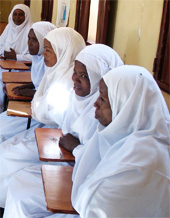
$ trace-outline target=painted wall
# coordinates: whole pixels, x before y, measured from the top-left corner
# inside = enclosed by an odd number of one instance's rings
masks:
[[[139,65],[144,67],[150,71],[153,75],[152,71],[154,59],[156,55],[157,48],[159,37],[160,27],[162,15],[163,4],[163,0],[117,0],[117,2],[112,2],[111,9],[111,14],[109,18],[109,25],[108,40],[108,44],[112,47],[118,52],[125,64]],[[170,111],[170,95],[163,92],[165,99]]]
[[[36,22],[41,21],[41,17],[42,5],[42,0],[31,0],[30,8],[31,12],[31,14],[33,22]]]
[[[8,17],[11,11],[14,6],[14,5],[19,4],[24,2],[24,0],[14,0],[12,1],[8,0],[10,1],[6,0],[0,0],[0,22],[6,22],[7,24],[8,20]]]

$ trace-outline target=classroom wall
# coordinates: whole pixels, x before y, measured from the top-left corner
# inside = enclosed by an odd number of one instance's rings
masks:
[[[11,11],[14,6],[14,5],[23,3],[25,1],[23,0],[14,0],[12,1],[8,0],[10,1],[6,0],[0,0],[0,22],[6,22],[7,24],[8,20],[8,17]]]
[[[147,69],[152,73],[154,59],[156,55],[160,29],[162,14],[163,4],[163,0],[119,0],[115,1],[111,1],[111,12],[109,18],[108,44],[112,47],[118,52],[125,64],[130,64],[143,66]],[[170,95],[162,91],[168,106],[170,111]]]
[[[42,3],[42,0],[31,0],[31,3],[30,8],[33,22],[36,22],[41,20]],[[70,12],[69,17],[68,26],[74,28],[75,21],[76,5],[76,0],[71,0],[70,3]],[[56,0],[54,0],[53,3],[53,10],[52,23],[55,24],[56,24],[57,12],[57,5],[58,1]]]
[[[36,22],[41,21],[41,17],[42,5],[42,0],[31,0],[30,8],[31,12],[31,14],[33,22]]]

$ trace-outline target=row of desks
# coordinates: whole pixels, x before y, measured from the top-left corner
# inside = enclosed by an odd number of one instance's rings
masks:
[[[42,165],[42,174],[44,189],[46,200],[48,210],[54,213],[62,213],[77,214],[77,213],[72,206],[71,201],[72,179],[72,175],[73,167],[60,166],[48,165]],[[63,148],[59,144],[59,139],[62,135],[62,131],[57,129],[39,128],[35,128],[35,135],[38,148],[39,156],[40,160],[43,161],[71,162],[75,162],[74,156],[69,152]],[[6,92],[9,98],[13,100],[26,100],[30,101],[31,99],[27,97],[23,99],[23,96],[17,96],[13,94],[12,89],[14,87],[20,83],[31,83],[31,72],[3,72],[3,82],[6,83]],[[31,119],[31,103],[23,101],[9,101],[8,105],[7,114],[9,116],[13,116],[26,117]],[[21,70],[29,70],[29,67],[24,64],[26,63],[16,61],[0,60],[0,64],[1,68],[10,70],[14,69]]]

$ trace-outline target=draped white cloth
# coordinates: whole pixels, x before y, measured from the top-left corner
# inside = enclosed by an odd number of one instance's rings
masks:
[[[45,124],[54,125],[61,125],[63,121],[64,114],[67,109],[71,89],[73,86],[72,78],[73,68],[73,63],[77,54],[85,47],[85,43],[81,35],[77,32],[71,28],[67,27],[58,28],[50,32],[45,38],[50,42],[55,53],[57,57],[57,63],[53,67],[49,67],[46,72],[34,97],[32,103],[32,117],[38,121]]]
[[[35,34],[37,39],[38,39],[39,45],[39,50],[38,55],[33,55],[32,60],[31,77],[31,79],[35,87],[35,89],[37,89],[44,75],[46,68],[45,69],[44,57],[42,56],[44,49],[43,47],[44,39],[47,34],[47,33],[56,28],[57,27],[53,24],[49,22],[45,21],[41,21],[33,24],[31,28],[32,28]]]
[[[40,127],[38,122],[36,120],[36,124],[28,130],[21,133],[11,138],[0,144],[0,206],[4,208],[9,178],[15,173],[19,170],[25,167],[39,162],[39,158],[37,148],[34,131],[35,127]],[[52,39],[54,42],[55,46],[57,46],[55,41],[57,41],[56,38],[64,38],[68,41],[67,45],[59,46],[57,52],[59,52],[58,58],[58,62],[61,63],[61,68],[58,64],[58,69],[63,70],[63,75],[61,70],[57,73],[64,79],[59,81],[66,83],[65,87],[69,86],[71,82],[71,78],[72,73],[70,69],[74,68],[73,67],[73,60],[80,49],[84,47],[85,45],[83,38],[77,33],[73,29],[68,28],[68,30],[64,30],[60,32],[60,31],[56,33],[61,33],[61,35],[52,35]],[[78,43],[76,45],[77,47],[72,46],[72,53],[69,47],[67,52],[65,46],[69,45],[70,42]],[[68,58],[68,62],[65,67],[64,65],[66,62],[66,57]],[[48,78],[47,74],[45,72],[45,78]],[[54,75],[55,77],[55,72],[51,71]],[[61,61],[63,56],[64,62]],[[63,47],[63,51],[59,49]],[[46,72],[50,72],[49,68]],[[69,71],[65,72],[66,68]],[[52,77],[51,82],[54,82]],[[47,36],[51,38],[51,35]],[[67,81],[69,75],[69,81]],[[48,84],[50,85],[50,80]],[[42,88],[41,85],[40,89]],[[52,68],[55,69],[55,67]],[[65,36],[66,33],[66,38]],[[59,103],[59,98],[58,101]]]
[[[90,139],[94,133],[96,129],[98,121],[94,117],[94,109],[93,105],[96,100],[98,96],[98,84],[102,76],[106,74],[110,69],[118,66],[123,64],[120,58],[115,52],[114,50],[107,46],[98,44],[96,45],[92,45],[85,48],[77,55],[76,59],[82,63],[86,66],[87,71],[90,81],[90,85],[91,89],[90,94],[85,97],[80,97],[72,93],[71,98],[67,112],[63,123],[62,128],[63,133],[70,133],[79,138],[81,144],[75,149],[81,148],[82,144],[86,143]],[[6,179],[0,179],[0,186],[4,192],[0,188],[0,193],[6,194],[5,190],[7,185],[4,185],[5,181],[9,184],[8,189],[7,199],[5,207],[5,212],[4,217],[8,217],[13,216],[13,218],[22,217],[66,217],[78,217],[74,215],[59,214],[53,215],[46,210],[43,188],[42,180],[39,166],[29,166],[31,161],[28,161],[31,152],[27,151],[28,155],[27,156],[25,151],[22,156],[22,157],[26,155],[27,160],[22,164],[24,165],[28,162],[28,167],[18,172],[13,176],[9,183],[10,173],[15,171],[9,167],[13,161],[9,156],[9,149],[3,149],[3,158],[0,157],[0,167],[3,163],[5,167],[4,176],[7,169],[8,173]],[[19,140],[18,148],[13,149],[12,153],[18,153],[17,150],[22,148],[26,146],[25,150],[27,149],[28,143],[26,142],[22,145],[20,138],[25,141],[23,136],[20,135],[13,140],[14,144],[15,140]],[[22,161],[17,157],[14,162],[16,170],[22,169],[21,165],[20,165]],[[36,150],[36,143],[31,134],[30,130],[29,137],[32,137],[30,145],[32,150],[34,146]],[[9,140],[3,143],[4,148],[9,147],[12,141]],[[23,196],[26,196],[26,200],[24,200]],[[1,159],[4,160],[1,165]],[[60,165],[64,163],[55,163]],[[17,145],[15,143],[15,148]],[[104,55],[107,53],[107,56]],[[11,162],[10,164],[9,159]],[[27,184],[23,185],[20,184]]]
[[[134,66],[121,66],[111,71],[103,77],[108,89],[108,94],[110,103],[112,110],[112,122],[106,127],[99,125],[98,130],[92,139],[75,154],[76,162],[73,175],[72,204],[80,214],[81,218],[90,217],[170,217],[169,204],[170,170],[170,116],[167,107],[160,90],[149,72],[145,68]]]
[[[29,7],[23,4],[19,4],[15,5],[10,14],[8,18],[8,24],[3,32],[0,37],[0,55],[4,56],[4,50],[9,51],[10,51],[10,48],[14,49],[16,53],[17,60],[21,60],[30,61],[32,58],[30,54],[29,54],[27,42],[28,40],[28,33],[32,24],[30,11]],[[20,9],[24,11],[25,13],[25,18],[24,22],[20,25],[19,26],[15,25],[12,19],[12,15],[15,9]],[[0,114],[3,110],[4,102],[4,90],[3,92],[4,85],[2,81],[2,72],[8,71],[6,70],[5,70],[0,67]]]
[[[87,72],[89,77],[91,90],[89,95],[85,97],[81,97],[74,94],[70,100],[71,104],[70,103],[64,121],[62,125],[62,132],[65,134],[69,132],[78,138],[82,144],[86,143],[88,139],[90,139],[93,134],[95,129],[96,129],[96,125],[98,121],[94,118],[95,114],[94,113],[95,109],[93,105],[97,98],[99,94],[98,89],[98,85],[101,78],[104,75],[110,70],[116,67],[123,65],[122,61],[118,54],[111,48],[105,45],[101,44],[93,44],[95,45],[86,46],[77,56],[75,60],[77,60],[82,63],[86,66]]]
[[[31,78],[33,83],[35,87],[35,89],[37,89],[42,78],[45,72],[45,68],[44,59],[42,55],[43,51],[43,40],[47,33],[56,28],[56,26],[49,22],[44,22],[40,22],[34,23],[31,28],[33,29],[38,40],[39,44],[39,51],[38,55],[33,55],[32,61],[31,74]],[[27,119],[25,118],[16,117],[8,116],[7,117],[6,112],[4,112],[0,114],[0,143],[1,143],[11,137],[25,130],[27,126]],[[33,119],[31,121],[31,126],[32,126],[36,127],[40,123]]]
[[[29,7],[23,4],[18,4],[14,6],[8,18],[8,24],[3,32],[0,37],[0,55],[4,55],[4,50],[9,51],[10,51],[10,48],[14,49],[17,55],[17,60],[26,60],[30,61],[31,59],[31,55],[29,54],[27,42],[28,37],[28,33],[32,24],[30,9]],[[15,9],[19,9],[25,12],[25,19],[23,23],[20,25],[18,25],[14,24],[12,17],[14,10],[17,10]]]

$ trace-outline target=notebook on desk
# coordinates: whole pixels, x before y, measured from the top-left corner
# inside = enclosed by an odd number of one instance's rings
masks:
[[[40,160],[43,161],[49,161],[68,162],[74,162],[75,160],[75,159],[71,152],[68,151],[61,146],[59,144],[59,139],[62,135],[62,133],[61,129],[43,128],[36,128],[35,131],[35,135],[37,143],[39,155]]]

